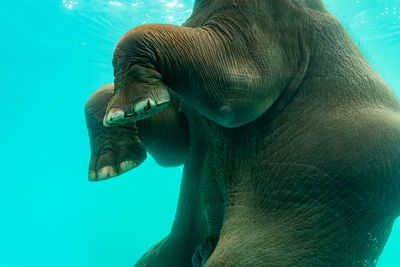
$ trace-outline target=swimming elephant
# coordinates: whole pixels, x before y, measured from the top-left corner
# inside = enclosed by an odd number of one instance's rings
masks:
[[[156,244],[137,262],[137,266],[374,266],[390,234],[393,223],[400,213],[400,100],[393,91],[368,63],[342,26],[324,7],[321,0],[197,0],[191,17],[181,26],[158,24],[141,25],[126,33],[116,46],[113,61],[115,82],[100,89],[86,103],[86,115],[92,150],[89,179],[95,181],[111,178],[132,169],[144,161],[148,152],[163,166],[185,165],[176,215],[170,234]]]

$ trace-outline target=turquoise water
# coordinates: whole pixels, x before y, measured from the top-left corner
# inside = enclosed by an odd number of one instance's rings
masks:
[[[157,166],[151,158],[136,170],[115,179],[99,183],[88,183],[87,176],[89,153],[89,144],[82,107],[93,91],[102,85],[113,81],[111,59],[114,46],[124,32],[140,24],[154,22],[180,24],[190,15],[193,1],[169,0],[132,0],[128,1],[78,0],[74,1],[52,0],[3,1],[0,5],[1,35],[0,49],[1,105],[4,113],[1,120],[0,145],[1,182],[0,187],[0,266],[9,267],[35,266],[48,267],[116,267],[131,266],[152,245],[168,233],[174,216],[179,189],[181,168],[164,168]],[[342,22],[370,62],[395,90],[400,95],[400,0],[325,0],[326,5]],[[379,267],[400,266],[400,221],[397,220],[389,241],[379,261]]]

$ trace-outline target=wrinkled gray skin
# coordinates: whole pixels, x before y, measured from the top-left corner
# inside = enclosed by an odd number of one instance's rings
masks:
[[[85,107],[92,149],[89,178],[94,181],[107,179],[129,170],[143,162],[148,151],[162,166],[185,165],[175,221],[169,235],[156,244],[137,262],[136,266],[192,266],[234,266],[374,266],[390,234],[393,222],[400,213],[400,100],[368,63],[338,21],[327,12],[319,0],[197,0],[193,14],[182,27],[159,24],[142,25],[126,33],[118,44],[114,55],[115,83],[103,87],[92,96]]]

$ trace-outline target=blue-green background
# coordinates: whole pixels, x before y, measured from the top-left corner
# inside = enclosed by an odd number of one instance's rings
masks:
[[[123,33],[137,25],[155,22],[181,24],[191,13],[193,0],[121,0],[117,1],[91,0],[21,0],[15,1],[7,0],[0,3],[0,105],[2,115],[0,121],[0,266],[9,267],[35,266],[82,267],[113,267],[132,266],[147,248],[167,234],[172,223],[178,197],[181,168],[161,168],[150,158],[139,168],[118,178],[100,183],[87,182],[87,171],[89,156],[89,142],[84,120],[83,107],[89,96],[100,86],[113,81],[111,62],[113,48]],[[325,0],[326,5],[344,25],[371,63],[396,91],[400,94],[400,0]],[[398,219],[391,236],[377,266],[400,266],[400,224]]]

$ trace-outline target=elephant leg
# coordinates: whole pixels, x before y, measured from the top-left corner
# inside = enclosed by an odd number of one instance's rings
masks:
[[[256,119],[271,107],[279,97],[289,98],[294,92],[305,73],[307,64],[307,56],[295,60],[291,64],[287,63],[286,54],[283,48],[274,44],[272,35],[280,35],[273,29],[269,29],[273,32],[254,32],[253,27],[244,21],[240,28],[230,29],[231,25],[222,20],[217,27],[190,28],[171,25],[153,24],[139,26],[124,35],[115,49],[113,61],[115,80],[115,93],[108,107],[105,125],[123,124],[131,120],[138,120],[151,116],[166,107],[169,101],[167,88],[178,94],[184,102],[208,118],[225,127],[235,127],[244,125]],[[233,30],[230,34],[235,36],[234,40],[222,38],[228,29]],[[293,49],[299,50],[297,41]],[[283,90],[290,93],[286,96]],[[259,39],[263,35],[265,39]],[[267,33],[272,36],[266,37]]]
[[[216,242],[215,238],[209,237],[205,240],[205,241],[198,246],[197,247],[195,252],[192,258],[192,263],[193,267],[200,267],[204,266],[207,261],[212,254],[216,246]]]
[[[202,193],[201,176],[203,163],[201,158],[194,157],[192,153],[197,155],[202,152],[198,150],[205,148],[203,146],[193,148],[189,154],[185,163],[177,209],[174,222],[170,234],[165,238],[148,250],[138,262],[135,266],[146,267],[156,267],[160,266],[167,267],[192,267],[192,258],[195,253],[197,247],[206,237],[208,233],[207,228],[207,221],[204,213],[202,209]]]
[[[147,69],[139,66],[136,66],[131,69],[135,70],[135,74],[130,74],[133,76],[140,76],[141,82],[133,82],[130,87],[125,90],[116,90],[112,100],[108,105],[107,110],[107,114],[105,115],[103,123],[106,127],[122,125],[130,122],[134,122],[151,117],[166,109],[170,104],[171,98],[169,93],[167,87],[160,82],[152,83],[152,79],[153,71]],[[117,83],[115,87],[119,86]]]
[[[101,181],[124,173],[140,165],[146,158],[146,151],[138,135],[138,130],[135,124],[127,124],[120,127],[108,128],[104,127],[102,121],[106,110],[107,104],[113,93],[113,85],[109,84],[101,87],[91,96],[85,106],[85,112],[87,125],[90,139],[91,155],[89,170],[89,181]]]

